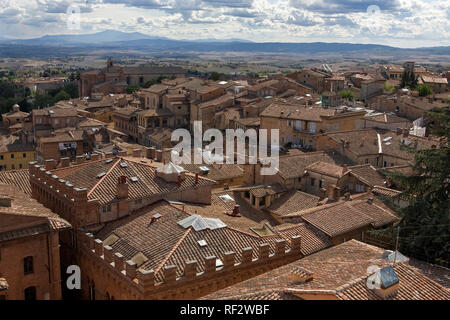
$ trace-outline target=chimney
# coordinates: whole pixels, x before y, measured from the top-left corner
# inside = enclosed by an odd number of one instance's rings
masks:
[[[232,215],[238,217],[240,216],[240,205],[236,204],[234,207]]]
[[[198,185],[199,181],[199,176],[197,172],[195,175],[195,185]]]
[[[49,160],[45,160],[45,168],[47,171],[52,170],[56,168],[56,161],[53,159],[47,159]]]
[[[117,198],[122,200],[123,199],[127,199],[128,197],[128,188],[127,177],[125,176],[121,176],[118,178],[117,191]]]
[[[80,164],[84,163],[85,157],[84,155],[78,155],[80,156],[76,156],[76,164]]]
[[[141,149],[134,149],[133,152],[133,157],[141,157]]]
[[[334,185],[330,185],[329,187],[328,185],[328,199],[332,201],[335,200],[335,187]]]
[[[374,197],[371,197],[367,199],[367,203],[370,204],[372,204],[374,199],[372,198]]]
[[[344,164],[343,167],[344,171],[343,169],[344,173],[348,171],[348,167],[347,164]]]
[[[70,164],[70,158],[68,157],[64,157],[66,158],[61,158],[60,161],[61,167],[68,167]]]
[[[16,104],[13,106],[13,112],[19,112],[20,110],[20,106]]]
[[[12,200],[11,197],[10,197],[6,195],[0,195],[0,207],[11,207]]]
[[[180,174],[179,173],[177,183],[178,187],[181,187],[182,182],[182,178]]]
[[[351,197],[350,193],[348,192],[347,191],[344,195],[346,201],[348,201],[352,200]]]

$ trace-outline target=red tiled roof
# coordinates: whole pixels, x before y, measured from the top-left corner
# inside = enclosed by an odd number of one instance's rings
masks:
[[[175,265],[177,269],[177,274],[182,275],[185,262],[191,260],[198,260],[198,271],[203,271],[205,257],[214,255],[221,260],[225,252],[234,251],[239,262],[242,248],[249,247],[254,248],[254,259],[257,255],[259,244],[267,242],[271,247],[271,251],[274,252],[274,245],[262,238],[252,234],[228,227],[195,231],[192,227],[184,228],[177,223],[191,215],[176,208],[165,201],[160,201],[154,204],[136,211],[131,216],[109,223],[94,236],[104,240],[113,234],[119,238],[110,245],[114,250],[124,255],[127,261],[140,252],[148,259],[139,267],[148,270],[153,269],[158,280],[162,281],[162,270],[165,265]],[[152,217],[157,213],[162,214],[160,218],[151,223]],[[205,240],[207,245],[199,246],[198,240]]]
[[[20,190],[26,194],[30,196],[32,195],[30,182],[29,173],[28,169],[22,169],[24,170],[6,171],[0,171],[0,183],[2,183],[13,186],[17,187]]]
[[[320,198],[301,191],[296,190],[292,190],[274,201],[271,205],[267,210],[273,214],[280,216],[284,216],[291,213],[296,212],[300,209],[304,210],[309,208],[316,207],[320,200]]]
[[[255,296],[270,299],[283,299],[308,298],[304,295],[318,294],[322,297],[349,300],[379,299],[365,285],[368,274],[368,267],[375,266],[382,268],[393,263],[385,259],[386,255],[385,250],[354,240],[349,241],[311,255],[253,278],[221,290],[207,296],[202,299],[244,299]],[[399,279],[399,286],[398,293],[391,299],[419,300],[450,299],[450,291],[427,277],[407,264],[402,262],[394,265],[394,269]],[[292,274],[299,268],[312,274],[312,281],[292,281]]]
[[[195,176],[192,174],[186,174],[185,179],[179,188],[176,182],[172,183],[156,176],[154,167],[147,163],[142,163],[139,158],[125,157],[117,157],[109,161],[104,159],[75,166],[53,170],[52,173],[74,185],[75,187],[88,189],[88,199],[98,199],[101,204],[109,203],[115,199],[117,181],[120,176],[133,177],[137,177],[139,181],[133,182],[129,182],[129,199],[139,199],[149,197],[156,194],[162,195],[172,192],[196,188],[198,186],[212,185],[216,183],[208,178],[199,177],[199,183],[195,185]],[[127,167],[122,167],[119,163],[125,163]],[[97,176],[104,173],[102,177]]]

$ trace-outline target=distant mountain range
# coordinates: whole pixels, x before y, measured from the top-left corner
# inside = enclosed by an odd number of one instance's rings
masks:
[[[111,53],[128,51],[139,52],[169,52],[173,53],[194,52],[232,52],[310,54],[348,54],[356,57],[360,54],[367,54],[379,56],[413,55],[418,54],[450,55],[450,47],[436,47],[409,49],[398,48],[384,45],[343,43],[326,43],[322,42],[306,43],[289,43],[267,42],[259,43],[238,39],[228,39],[224,40],[212,39],[188,40],[176,40],[158,36],[151,36],[136,32],[132,33],[127,33],[111,30],[97,33],[77,35],[47,35],[41,38],[29,39],[0,39],[0,56],[53,56],[86,54],[90,51],[101,50],[106,50]]]

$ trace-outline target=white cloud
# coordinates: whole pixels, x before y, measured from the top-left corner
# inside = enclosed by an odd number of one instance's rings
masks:
[[[257,41],[315,41],[370,42],[396,45],[403,42],[410,46],[435,45],[450,45],[450,11],[447,0],[205,0],[1,0],[0,5],[0,35],[10,37],[32,37],[47,34],[74,33],[66,27],[67,16],[66,12],[69,5],[78,5],[80,9],[81,28],[80,33],[114,29],[125,31],[136,31],[180,39],[211,38],[242,38]],[[380,8],[380,12],[375,16],[367,12],[367,8],[374,4]]]

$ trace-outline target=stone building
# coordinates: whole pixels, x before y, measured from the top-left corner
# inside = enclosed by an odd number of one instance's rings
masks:
[[[409,130],[403,130],[391,131],[372,128],[368,129],[347,131],[333,132],[319,136],[317,140],[317,148],[320,150],[333,150],[343,156],[347,157],[355,164],[370,164],[376,167],[391,167],[413,163],[414,159],[414,154],[402,147],[402,145],[411,147],[418,150],[436,148],[440,146],[441,142],[417,136],[409,135]]]
[[[108,60],[105,68],[101,69],[86,71],[81,73],[79,83],[79,97],[89,97],[96,93],[107,94],[125,93],[127,86],[132,85],[142,85],[151,80],[157,79],[161,77],[167,77],[172,78],[184,76],[185,72],[182,68],[178,67],[126,67],[114,66],[113,60]]]
[[[70,224],[23,192],[16,186],[0,184],[0,277],[7,281],[9,288],[4,295],[0,288],[0,300],[61,300],[61,283],[59,233],[70,228]]]
[[[300,236],[295,236],[288,240],[280,236],[265,239],[255,234],[245,233],[229,227],[218,219],[204,218],[199,215],[191,215],[170,205],[164,200],[138,211],[133,216],[108,224],[100,231],[83,230],[88,234],[81,233],[78,248],[83,276],[83,298],[91,299],[195,299],[225,287],[252,277],[300,258],[305,254]],[[319,250],[324,247],[319,241],[314,250]]]
[[[306,107],[298,104],[282,103],[274,103],[266,108],[260,115],[261,120],[260,125],[260,129],[268,129],[268,136],[270,133],[270,129],[279,129],[279,140],[280,146],[293,146],[316,150],[316,137],[322,133],[346,130],[343,128],[355,129],[357,125],[357,121],[363,117],[366,113],[365,111],[353,111],[342,109],[315,107]]]

